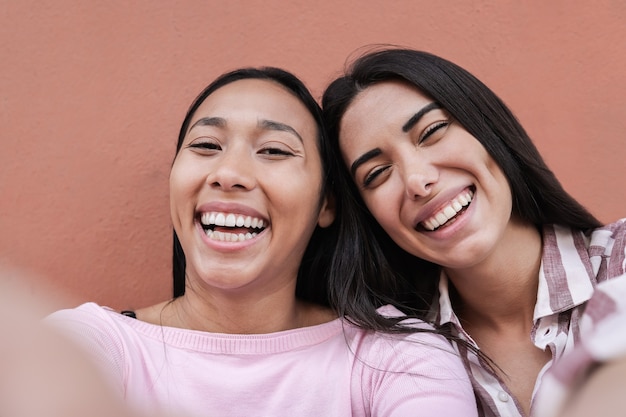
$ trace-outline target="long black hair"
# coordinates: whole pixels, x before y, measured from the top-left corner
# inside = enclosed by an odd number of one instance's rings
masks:
[[[231,71],[220,76],[204,89],[193,101],[186,114],[179,132],[176,154],[180,151],[192,118],[198,108],[208,96],[220,88],[238,80],[251,79],[268,80],[279,84],[294,95],[309,111],[316,123],[318,132],[317,143],[321,155],[328,154],[324,147],[328,145],[320,106],[303,83],[296,76],[282,69],[271,67],[244,68]],[[305,251],[298,273],[296,289],[296,296],[301,299],[328,306],[329,304],[328,285],[329,267],[335,243],[336,222],[329,227],[325,228],[316,227]],[[177,297],[185,294],[186,278],[186,262],[183,250],[175,231],[173,235],[173,296]],[[322,157],[322,187],[320,195],[320,203],[325,195],[332,195],[334,191],[329,184],[328,166]]]
[[[336,262],[331,274],[353,274],[353,283],[345,290],[344,299],[372,299],[362,292],[373,291],[376,298],[421,311],[427,308],[438,280],[440,267],[411,255],[394,244],[366,208],[341,158],[339,143],[340,124],[343,116],[355,97],[367,87],[384,81],[399,80],[412,85],[438,103],[461,125],[480,142],[504,172],[510,186],[513,200],[513,213],[520,219],[540,227],[545,224],[556,223],[585,231],[600,226],[600,222],[564,190],[517,119],[498,96],[472,74],[452,62],[426,52],[399,48],[387,48],[368,53],[354,61],[342,76],[333,81],[324,92],[322,104],[329,143],[327,158],[331,159],[332,176],[343,191],[344,212],[352,221],[340,222],[338,252],[349,254],[352,262]],[[396,274],[380,276],[372,282],[372,271],[385,270],[391,267]],[[412,299],[410,292],[416,292]]]

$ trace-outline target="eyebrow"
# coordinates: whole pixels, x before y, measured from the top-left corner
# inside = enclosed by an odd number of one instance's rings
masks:
[[[263,129],[270,130],[281,131],[290,133],[294,135],[303,143],[303,140],[300,134],[292,127],[286,124],[270,120],[260,120],[257,125]]]
[[[442,107],[438,102],[432,102],[425,106],[412,116],[402,127],[402,131],[406,133],[414,127],[425,114],[435,109],[438,109]]]
[[[194,123],[189,129],[189,131],[196,127],[197,126],[208,126],[225,127],[227,123],[225,119],[220,117],[203,117]]]
[[[358,168],[360,166],[371,159],[374,158],[382,153],[381,149],[379,148],[375,148],[365,153],[356,159],[352,164],[350,168],[350,172],[354,178],[356,171]]]
[[[303,140],[300,134],[292,127],[288,125],[283,123],[270,120],[261,120],[256,124],[261,128],[267,130],[283,131],[295,135],[303,144]],[[227,123],[226,119],[219,117],[203,117],[194,123],[189,129],[189,131],[198,126],[213,126],[222,128],[226,127]]]

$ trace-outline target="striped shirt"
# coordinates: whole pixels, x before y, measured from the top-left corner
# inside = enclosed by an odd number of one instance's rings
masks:
[[[588,303],[580,322],[580,341],[570,354],[565,356],[547,372],[543,379],[541,389],[537,394],[533,410],[536,415],[544,417],[553,417],[561,414],[568,401],[597,365],[626,357],[626,275],[600,283]],[[597,415],[602,415],[599,408]]]
[[[546,225],[543,230],[543,250],[537,299],[534,311],[534,324],[530,336],[533,343],[541,350],[550,349],[553,357],[538,374],[533,394],[530,414],[534,415],[534,402],[544,376],[548,370],[579,343],[581,320],[586,305],[600,282],[624,275],[626,271],[626,218],[597,229],[588,234],[557,225]],[[470,374],[478,402],[479,414],[485,416],[522,417],[525,413],[500,378],[472,351],[455,343],[456,349],[464,360]],[[440,326],[451,326],[455,335],[479,348],[464,330],[452,308],[448,290],[449,281],[443,272],[440,279],[438,301],[431,307],[431,319]]]

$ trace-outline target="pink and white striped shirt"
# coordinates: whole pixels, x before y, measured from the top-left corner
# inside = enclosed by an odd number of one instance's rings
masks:
[[[576,395],[577,390],[597,365],[626,357],[626,275],[613,279],[600,283],[588,303],[580,322],[580,340],[576,347],[549,370],[543,378],[541,390],[537,394],[534,412],[540,417],[551,417],[559,415],[572,395]]]
[[[530,415],[537,415],[534,405],[537,393],[541,388],[544,375],[579,343],[589,332],[580,330],[585,320],[581,320],[587,304],[599,283],[618,277],[624,277],[619,281],[626,281],[626,218],[599,228],[588,234],[557,225],[544,226],[543,237],[544,243],[537,298],[534,313],[534,326],[529,336],[535,345],[542,350],[550,349],[553,357],[540,372],[536,380]],[[466,348],[455,344],[455,348],[464,359],[477,396],[480,416],[493,416],[519,417],[524,416],[522,409],[505,385],[478,356]],[[432,319],[439,325],[450,325],[458,336],[477,347],[462,327],[458,318],[452,308],[448,290],[449,281],[443,272],[439,284],[439,299],[431,308]],[[609,319],[612,315],[600,313],[596,319]],[[567,380],[562,378],[559,383],[567,384]]]

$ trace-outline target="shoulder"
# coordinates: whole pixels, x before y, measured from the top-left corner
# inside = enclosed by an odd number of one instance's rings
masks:
[[[598,335],[594,335],[594,339],[586,342],[589,344],[598,344],[597,349],[611,349],[619,341],[626,352],[626,332],[620,331],[626,329],[626,274],[602,282],[598,284],[591,298],[586,305],[584,314],[581,319],[581,332],[591,332],[600,333],[604,332],[604,339],[600,339]],[[616,328],[620,330],[616,332]]]
[[[421,320],[408,319],[401,322],[409,329],[415,330],[402,333],[367,332],[362,330],[352,330],[357,334],[348,340],[355,357],[355,366],[353,378],[360,383],[360,390],[372,405],[376,415],[395,416],[411,416],[418,409],[425,415],[476,416],[476,405],[472,387],[462,361],[449,342],[430,325]],[[402,317],[402,313],[389,305],[378,310],[383,316]]]
[[[91,351],[101,351],[122,350],[123,341],[128,330],[128,324],[123,323],[137,320],[123,315],[108,307],[89,302],[73,308],[58,310],[47,316],[44,320],[44,324],[50,326]]]
[[[99,305],[93,302],[88,302],[73,308],[62,309],[52,313],[45,318],[45,322],[60,325],[73,322],[90,322],[94,319],[94,323],[111,320],[112,314],[117,314],[114,310],[108,307]]]
[[[576,265],[589,262],[589,269],[599,282],[624,274],[626,270],[624,259],[626,255],[626,219],[621,219],[615,222],[590,230],[579,230],[560,225],[545,225],[544,230],[544,255],[556,255],[557,265],[562,264]]]
[[[617,220],[616,221],[603,226],[598,229],[606,229],[614,231],[619,231],[623,232],[626,228],[626,218],[622,218]]]
[[[604,247],[611,246],[614,241],[624,242],[626,234],[626,218],[622,218],[614,222],[589,230],[572,229],[570,227],[558,224],[552,224],[544,225],[543,232],[545,240],[546,235],[555,235],[557,243],[562,240],[567,240],[577,236],[584,236],[588,241],[588,246],[600,246]]]
[[[103,339],[108,344],[112,343],[127,344],[137,344],[142,340],[146,341],[154,339],[163,340],[163,326],[134,318],[130,315],[123,314],[107,306],[102,306],[92,302],[88,302],[74,308],[59,310],[54,312],[46,317],[44,322],[72,336],[76,336],[80,339]]]
[[[593,246],[598,245],[604,247],[612,247],[616,245],[621,248],[625,247],[626,237],[626,218],[622,218],[614,222],[595,229],[589,233],[591,241],[589,244]]]
[[[599,268],[599,281],[614,278],[626,273],[626,265],[625,261],[626,255],[626,219],[621,219],[617,221],[606,225],[592,231],[590,235],[589,252],[591,258],[596,257]]]
[[[444,365],[456,370],[461,369],[461,361],[458,355],[445,337],[435,330],[433,326],[420,319],[407,318],[399,322],[407,331],[390,333],[369,331],[353,328],[346,333],[356,355],[367,362],[384,363],[389,370],[405,371],[437,363]],[[394,307],[387,305],[378,309],[378,313],[387,317],[401,318],[405,315]]]
[[[111,308],[90,302],[77,307],[55,311],[44,319],[44,323],[50,326],[91,351],[118,356],[126,353],[131,346],[144,344],[147,339],[158,337],[158,327],[122,314]]]
[[[92,302],[88,302],[73,308],[64,309],[56,311],[47,316],[44,321],[49,324],[62,328],[70,328],[81,324],[93,327],[112,325],[120,319],[130,319],[110,308],[105,306],[101,306]]]
[[[110,308],[89,302],[75,308],[59,310],[49,315],[44,319],[44,323],[63,335],[76,345],[83,350],[113,385],[119,387],[124,378],[128,348],[128,341],[134,338],[129,324],[124,324],[125,321],[132,322],[137,320],[123,315]]]

